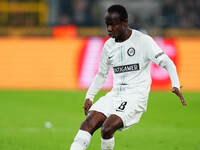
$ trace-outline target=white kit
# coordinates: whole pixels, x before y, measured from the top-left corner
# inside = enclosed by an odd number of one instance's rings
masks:
[[[94,97],[103,85],[107,77],[110,67],[112,67],[114,80],[113,81],[113,87],[111,91],[99,100],[94,104],[92,106],[90,110],[94,110],[104,113],[107,117],[111,114],[117,114],[122,119],[124,124],[124,129],[138,122],[142,114],[142,113],[146,111],[148,97],[151,85],[150,66],[151,61],[164,68],[168,71],[172,83],[172,87],[180,88],[180,85],[175,66],[168,56],[160,49],[151,37],[141,32],[132,29],[132,34],[126,41],[122,42],[117,42],[112,38],[108,39],[105,44],[103,49],[100,63],[99,70],[86,95],[86,97],[93,101]]]

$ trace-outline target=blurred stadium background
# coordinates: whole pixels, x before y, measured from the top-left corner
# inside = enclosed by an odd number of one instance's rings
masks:
[[[134,149],[143,150],[147,149],[156,150],[200,150],[200,120],[199,116],[200,112],[200,38],[200,0],[128,0],[124,1],[118,0],[10,0],[0,0],[0,150],[39,150],[43,149],[50,150],[55,150],[68,149],[84,117],[82,107],[86,90],[90,84],[97,71],[101,51],[103,44],[107,38],[104,22],[104,15],[106,8],[112,4],[121,4],[125,6],[129,13],[129,23],[130,27],[152,35],[157,43],[174,62],[176,64],[178,73],[181,81],[183,93],[189,105],[183,108],[177,98],[169,92],[171,86],[169,77],[166,71],[151,63],[152,80],[152,92],[149,99],[149,109],[142,119],[141,123],[122,134],[117,132],[116,150],[127,150]],[[100,135],[99,131],[95,134],[89,149],[91,150],[100,149]],[[109,72],[109,77],[104,86],[104,90],[109,90],[112,86],[112,74]],[[103,91],[98,94],[96,99],[106,93]]]

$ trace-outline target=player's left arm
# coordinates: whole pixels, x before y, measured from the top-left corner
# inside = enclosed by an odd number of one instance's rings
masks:
[[[146,49],[147,49],[146,54],[149,59],[158,65],[162,67],[167,70],[171,80],[172,85],[172,89],[171,91],[177,95],[181,101],[181,102],[183,105],[187,105],[181,92],[180,88],[180,84],[179,79],[177,73],[176,67],[172,60],[165,54],[150,36],[147,36],[146,38],[146,42],[145,46],[147,46]]]
[[[187,105],[185,100],[180,89],[180,85],[179,80],[176,69],[176,67],[170,58],[165,54],[163,54],[162,58],[160,60],[159,66],[163,67],[164,68],[168,71],[172,84],[172,89],[171,91],[177,95],[181,101],[181,102],[184,106]]]

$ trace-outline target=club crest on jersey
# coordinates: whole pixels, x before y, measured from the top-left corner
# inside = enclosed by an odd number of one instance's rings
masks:
[[[135,49],[132,47],[127,50],[127,54],[130,56],[133,56],[135,53]]]

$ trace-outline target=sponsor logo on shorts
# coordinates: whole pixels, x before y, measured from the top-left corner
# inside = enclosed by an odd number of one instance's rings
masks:
[[[122,110],[116,109],[116,111],[121,112],[125,112]]]
[[[129,65],[119,66],[113,67],[114,73],[120,73],[134,71],[138,71],[140,69],[139,64],[139,63],[135,64],[131,64]]]

